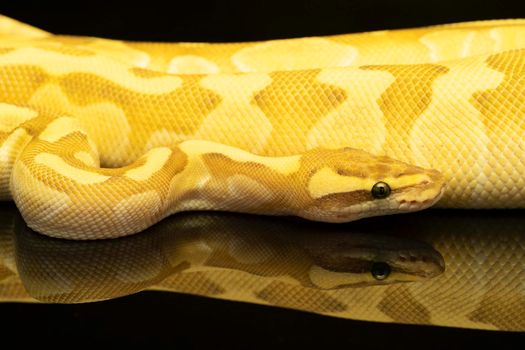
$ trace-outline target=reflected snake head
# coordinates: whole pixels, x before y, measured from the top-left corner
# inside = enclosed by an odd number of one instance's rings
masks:
[[[363,151],[350,148],[346,148],[338,150],[318,150],[305,155],[305,161],[309,162],[315,171],[311,171],[307,185],[308,191],[313,200],[310,206],[298,215],[313,220],[331,222],[346,222],[373,216],[412,212],[427,208],[435,204],[442,196],[445,186],[445,178],[440,172],[415,166],[383,156],[375,156]]]
[[[445,263],[442,255],[431,246],[425,242],[402,237],[371,232],[350,232],[333,233],[325,236],[318,235],[306,240],[305,248],[311,255],[315,263],[309,271],[309,276],[313,285],[318,288],[325,289],[335,289],[349,287],[359,287],[407,282],[419,282],[426,281],[442,274],[445,269]]]

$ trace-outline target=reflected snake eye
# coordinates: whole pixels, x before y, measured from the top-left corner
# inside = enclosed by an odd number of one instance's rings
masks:
[[[377,183],[373,185],[371,192],[372,196],[377,199],[381,199],[385,198],[389,196],[391,192],[391,188],[390,187],[387,183],[383,182],[377,182]]]
[[[384,262],[374,262],[371,268],[371,273],[374,279],[380,281],[384,280],[390,275],[391,271],[390,265]]]

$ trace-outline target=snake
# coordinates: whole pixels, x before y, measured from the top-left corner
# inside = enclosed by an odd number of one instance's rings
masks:
[[[419,210],[433,205],[443,194],[444,179],[438,171],[420,167],[384,156],[375,156],[357,148],[320,146],[305,150],[296,149],[281,155],[246,150],[242,144],[220,141],[213,137],[192,138],[187,134],[204,117],[220,105],[245,117],[252,113],[226,101],[213,91],[221,85],[206,87],[197,74],[174,74],[139,67],[103,54],[82,49],[79,45],[59,43],[53,38],[31,43],[14,35],[15,39],[3,38],[0,62],[2,125],[2,151],[6,156],[1,168],[0,198],[14,200],[31,228],[54,237],[84,239],[113,238],[139,232],[173,213],[190,210],[217,210],[276,215],[293,215],[313,220],[332,222],[344,222],[371,216]],[[117,141],[113,132],[120,129],[118,114],[128,120],[131,134]],[[62,83],[71,86],[80,99],[67,107],[61,103],[72,98],[63,94]],[[180,134],[177,140],[170,140],[174,135],[165,128],[179,125],[187,135]],[[86,124],[77,108],[90,110],[90,121]],[[330,99],[342,99],[342,92],[319,93]],[[113,126],[100,126],[97,115]],[[118,82],[106,74],[119,71]],[[93,127],[97,127],[100,140],[90,134]],[[245,76],[248,80],[258,81],[257,76]],[[85,89],[92,92],[91,98],[84,94]],[[234,114],[228,125],[236,124]],[[244,83],[233,89],[239,92]],[[222,77],[238,78],[236,74]],[[112,145],[112,139],[121,145]]]
[[[178,43],[169,44],[135,43],[96,38],[57,36],[23,28],[5,30],[0,43],[1,158],[0,169],[0,199],[13,200],[32,229],[50,236],[75,239],[113,238],[139,232],[173,213],[190,210],[216,210],[275,215],[291,215],[317,221],[344,222],[367,217],[419,210],[434,205],[451,208],[522,208],[525,203],[523,177],[525,165],[523,111],[523,23],[516,19],[412,29],[250,43],[220,44]]]

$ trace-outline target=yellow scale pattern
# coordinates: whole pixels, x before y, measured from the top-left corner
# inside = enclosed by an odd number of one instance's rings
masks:
[[[477,208],[525,207],[523,177],[525,162],[522,141],[525,135],[519,112],[524,100],[520,80],[525,57],[523,27],[521,21],[477,22],[427,28],[239,44],[166,44],[128,43],[103,39],[56,36],[35,30],[34,35],[23,35],[27,30],[4,18],[5,33],[0,46],[6,49],[0,54],[0,100],[6,107],[32,108],[39,116],[4,130],[3,140],[23,130],[32,140],[13,167],[13,183],[9,193],[1,193],[5,199],[12,195],[33,229],[64,238],[72,224],[69,219],[53,228],[43,222],[49,219],[30,220],[43,207],[26,204],[58,197],[63,206],[51,209],[57,219],[82,212],[94,214],[98,223],[116,227],[111,237],[140,231],[145,225],[117,233],[117,225],[151,224],[177,210],[212,209],[295,215],[322,221],[348,221],[362,217],[425,208],[441,197],[443,182],[436,173],[417,168],[422,176],[404,176],[408,165],[384,158],[362,157],[357,149],[442,172],[448,185],[438,205],[442,207]],[[307,181],[281,181],[270,161],[262,169],[250,164],[247,172],[240,171],[244,165],[234,160],[239,152],[248,164],[260,163],[259,155],[272,157],[278,164],[291,155],[301,154],[302,171]],[[62,128],[62,139],[47,143],[35,141],[45,123],[64,116],[75,118],[76,125]],[[404,188],[403,198],[390,198],[388,203],[364,198],[362,194],[385,177],[395,189]],[[347,175],[351,192],[322,192],[323,183],[338,181]],[[354,158],[374,164],[364,168],[356,164],[340,165],[349,156],[344,152],[355,152]],[[90,222],[84,226],[86,238],[104,238]],[[169,167],[165,162],[178,164],[161,183],[152,179]],[[89,198],[102,197],[107,190],[108,199],[70,210]],[[314,160],[327,149],[335,153],[322,166]],[[141,203],[151,205],[154,213],[147,217],[139,215]],[[28,198],[29,188],[44,187],[41,198]],[[355,203],[361,197],[360,205],[334,213],[333,206]],[[149,160],[168,146],[173,155]],[[22,150],[14,149],[11,140],[6,151],[12,159]],[[362,182],[378,165],[385,172]],[[302,193],[307,186],[310,194],[296,195],[291,199],[283,193]],[[296,58],[288,53],[292,47],[302,48]],[[197,145],[216,157],[192,151]],[[225,155],[217,150],[221,144],[231,146]],[[103,167],[124,167],[122,171],[97,168],[99,161]],[[232,171],[220,181],[222,171],[231,165]],[[27,135],[20,135],[17,143],[27,142]],[[387,51],[390,62],[379,60]],[[75,149],[71,155],[59,147]],[[431,181],[433,190],[421,188]],[[251,205],[243,192],[254,198]],[[349,182],[364,183],[360,189]],[[79,232],[69,238],[83,238]],[[313,188],[312,179],[322,187]],[[118,217],[128,210],[133,214]],[[286,174],[289,180],[298,174]],[[86,136],[71,137],[76,132]],[[74,187],[84,181],[82,189]],[[314,204],[313,197],[323,202]]]

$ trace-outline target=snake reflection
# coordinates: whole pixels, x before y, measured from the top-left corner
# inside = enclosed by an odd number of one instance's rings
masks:
[[[139,291],[160,282],[167,277],[176,273],[203,271],[214,269],[229,269],[305,287],[323,289],[332,289],[424,280],[439,275],[444,269],[444,263],[440,254],[429,245],[416,240],[385,235],[343,231],[336,225],[319,225],[298,221],[270,220],[262,217],[227,214],[185,214],[164,221],[148,231],[133,237],[103,242],[79,242],[51,239],[34,234],[21,220],[17,221],[15,240],[17,264],[21,279],[30,294],[38,300],[57,302],[76,302],[106,299]]]
[[[137,292],[144,289],[189,293],[223,299],[256,303],[290,308],[346,318],[387,322],[439,325],[483,329],[525,331],[525,218],[522,211],[470,211],[434,210],[408,215],[379,218],[337,226],[337,232],[332,225],[315,225],[285,220],[269,222],[257,217],[218,215],[181,215],[164,221],[152,231],[122,240],[103,242],[69,242],[45,239],[26,230],[22,222],[18,221],[16,235],[14,231],[16,210],[13,205],[1,204],[0,209],[0,301],[33,301],[37,298],[49,302],[78,302],[105,299]],[[419,276],[421,282],[395,283],[393,272],[384,281],[376,281],[370,271],[356,275],[356,280],[336,269],[341,265],[355,272],[357,264],[352,260],[342,263],[346,248],[352,247],[355,257],[357,237],[379,237],[394,238],[419,251],[439,252],[443,257],[447,270],[434,278]],[[389,252],[383,247],[381,258],[385,261],[398,247]],[[362,277],[367,282],[383,284],[370,286],[357,283]],[[335,278],[316,279],[311,267],[318,276],[339,276]],[[336,288],[346,283],[355,287]],[[336,247],[335,242],[347,242]]]

